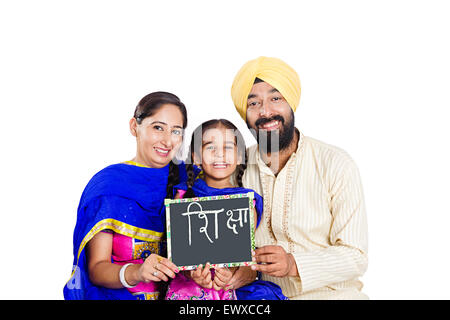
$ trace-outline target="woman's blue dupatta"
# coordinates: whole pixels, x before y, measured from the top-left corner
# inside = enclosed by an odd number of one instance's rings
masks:
[[[73,253],[74,257],[72,274],[64,289],[64,298],[68,300],[115,299],[113,300],[136,299],[126,288],[112,289],[96,286],[90,281],[88,273],[85,246],[99,232],[106,229],[144,241],[163,241],[165,230],[165,212],[164,201],[168,181],[169,165],[159,169],[123,164],[114,164],[100,171],[90,180],[82,194],[77,213],[77,221],[74,232],[73,240],[74,246]],[[187,177],[184,163],[180,163],[179,168],[179,181],[186,181]]]

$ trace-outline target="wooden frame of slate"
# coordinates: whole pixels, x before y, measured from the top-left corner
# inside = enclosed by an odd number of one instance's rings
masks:
[[[220,267],[248,266],[253,264],[251,252],[255,249],[254,216],[253,192],[237,194],[179,199],[165,199],[166,212],[167,244],[168,258],[181,270],[191,270],[202,264],[211,263],[211,268]]]

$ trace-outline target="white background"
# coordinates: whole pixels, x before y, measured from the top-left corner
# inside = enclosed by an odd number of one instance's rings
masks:
[[[222,117],[234,121],[245,135],[248,145],[255,143],[231,103],[230,88],[235,74],[244,63],[261,55],[281,58],[297,70],[302,83],[302,97],[296,116],[296,125],[304,134],[342,148],[354,158],[359,167],[364,186],[369,226],[369,268],[363,278],[365,292],[372,299],[448,299],[450,260],[448,235],[450,218],[449,202],[450,162],[449,144],[450,26],[448,1],[228,1],[217,4],[211,1],[85,1],[1,1],[0,3],[0,105],[1,109],[0,224],[0,299],[63,299],[62,289],[70,274],[72,263],[72,237],[78,202],[84,187],[93,174],[108,165],[134,157],[135,142],[128,130],[128,122],[139,99],[151,91],[164,90],[176,93],[189,108],[188,133],[204,120]]]

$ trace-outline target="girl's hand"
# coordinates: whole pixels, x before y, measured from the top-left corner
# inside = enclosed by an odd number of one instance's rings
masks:
[[[256,280],[256,278],[257,272],[252,270],[251,270],[250,266],[245,267],[241,266],[242,267],[238,267],[231,279],[228,283],[227,287],[225,287],[225,290],[233,289],[237,289],[246,285]]]
[[[167,282],[169,279],[169,277],[173,279],[179,271],[175,264],[174,265],[171,261],[156,254],[152,254],[140,265],[136,265],[140,267],[135,271],[135,277],[139,282],[143,282],[147,283],[151,281],[159,282],[160,280]]]
[[[197,269],[193,270],[190,271],[190,276],[192,280],[193,280],[199,285],[203,287],[208,289],[212,288],[213,284],[211,278],[210,266],[208,262],[204,267],[201,265],[198,266]]]
[[[225,289],[225,288],[231,279],[234,274],[236,270],[236,268],[231,268],[225,267],[223,268],[219,268],[215,269],[215,274],[213,284],[213,288],[216,290],[220,290]]]

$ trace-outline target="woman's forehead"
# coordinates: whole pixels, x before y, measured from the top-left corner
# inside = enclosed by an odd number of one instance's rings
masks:
[[[183,118],[181,113],[176,105],[169,104],[164,105],[152,115],[147,117],[143,119],[142,124],[150,124],[155,122],[159,122],[167,125],[171,127],[182,127],[183,123]]]

